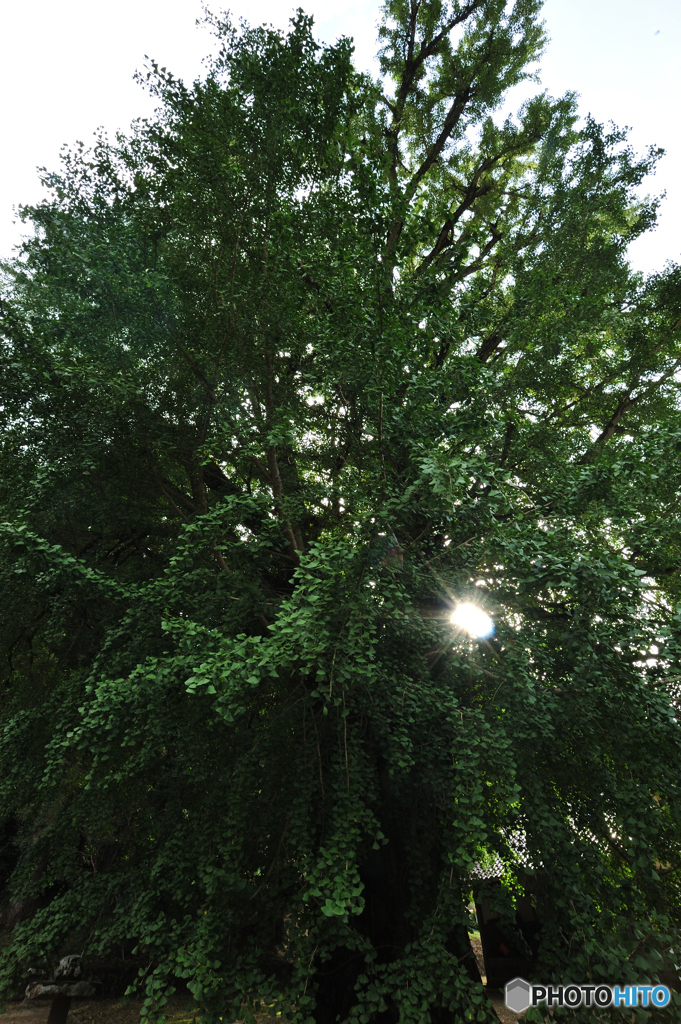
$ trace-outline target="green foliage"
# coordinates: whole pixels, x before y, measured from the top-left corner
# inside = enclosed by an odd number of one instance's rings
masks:
[[[5,900],[25,911],[0,959],[0,990],[9,995],[24,983],[29,966],[77,947],[90,955],[136,954],[146,1013],[161,1018],[168,993],[185,982],[208,1020],[251,1020],[262,1004],[298,1023],[325,1020],[427,1022],[494,1019],[480,984],[460,965],[475,867],[498,856],[504,864],[501,910],[510,917],[531,864],[542,921],[537,976],[621,983],[658,977],[666,950],[678,943],[681,750],[677,714],[681,656],[678,373],[681,362],[681,269],[673,266],[644,280],[626,264],[626,245],[655,222],[655,204],[636,197],[659,152],[636,158],[621,132],[578,120],[573,98],[539,95],[503,121],[498,112],[509,88],[525,78],[544,45],[536,0],[387,1],[384,11],[380,83],[353,70],[350,41],[320,49],[301,11],[286,35],[212,19],[220,47],[203,80],[188,87],[153,65],[146,80],[159,101],[158,115],[123,137],[67,153],[47,202],[23,212],[37,230],[5,272],[1,304],[1,672],[0,816],[15,823],[19,858],[5,879]],[[449,615],[458,601],[477,602],[495,621],[494,637],[475,641],[454,630]],[[345,988],[328,1017],[323,1004],[334,984]]]

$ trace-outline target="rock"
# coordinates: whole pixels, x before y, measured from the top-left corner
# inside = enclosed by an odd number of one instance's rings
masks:
[[[62,958],[54,972],[54,981],[76,981],[82,977],[82,965],[80,956],[74,954]]]
[[[25,992],[25,999],[30,1000],[42,998],[48,998],[52,999],[58,996],[66,996],[72,998],[93,998],[96,994],[96,988],[92,982],[82,980],[71,983],[45,983],[35,982],[28,985]]]

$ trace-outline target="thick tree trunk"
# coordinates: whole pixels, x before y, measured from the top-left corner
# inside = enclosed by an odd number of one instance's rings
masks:
[[[360,876],[364,886],[365,907],[361,915],[352,923],[373,945],[378,963],[389,963],[402,957],[406,944],[414,938],[407,920],[408,894],[406,860],[399,837],[392,833],[388,843],[378,851],[372,851],[360,867]],[[345,946],[335,950],[330,959],[319,965],[315,978],[317,985],[317,1005],[313,1015],[316,1024],[334,1024],[345,1017],[357,1002],[355,987],[358,978],[365,970],[364,957]],[[463,968],[472,980],[481,982],[480,975],[467,930],[462,926],[453,930],[447,945],[448,951],[457,957]],[[399,1013],[396,1007],[391,1007],[376,1016],[371,1024],[397,1024]],[[454,1024],[456,1015],[445,1010],[432,1010],[432,1024]]]
[[[370,941],[376,953],[376,963],[389,963],[403,956],[405,947],[416,938],[408,919],[410,896],[409,876],[410,868],[403,838],[411,817],[403,801],[395,794],[385,761],[379,756],[377,766],[383,806],[380,814],[381,828],[388,842],[377,850],[370,850],[359,869],[365,903],[362,914],[353,920],[353,926]],[[325,963],[319,963],[315,978],[317,985],[317,1008],[312,1012],[316,1024],[333,1024],[343,1020],[357,1002],[355,987],[358,977],[365,971],[364,956],[342,946]],[[466,927],[453,927],[446,949],[457,958],[472,981],[482,982]],[[375,1016],[371,1024],[397,1024],[399,1012],[396,1006],[392,1006]],[[446,1010],[433,1009],[432,1024],[455,1024],[456,1015]]]
[[[385,963],[399,958],[409,938],[406,920],[405,873],[400,850],[397,845],[390,842],[378,851],[372,851],[360,867],[360,877],[363,883],[365,904],[363,912],[354,922],[359,932],[369,939],[377,954],[377,963]],[[334,952],[331,959],[320,965],[315,977],[317,984],[317,1006],[313,1014],[316,1024],[333,1024],[344,1017],[357,1002],[355,987],[358,976],[365,971],[364,956],[342,946]],[[377,1024],[396,1024],[397,1012],[390,1010],[376,1017]]]

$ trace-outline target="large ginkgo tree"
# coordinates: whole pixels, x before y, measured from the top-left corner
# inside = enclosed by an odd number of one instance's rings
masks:
[[[666,977],[678,948],[681,812],[678,683],[681,667],[681,269],[636,275],[627,262],[628,243],[655,224],[656,205],[640,188],[660,153],[632,154],[622,132],[579,117],[574,98],[537,94],[509,115],[509,90],[531,77],[544,43],[539,0],[386,0],[381,27],[380,78],[357,73],[349,40],[320,48],[302,11],[285,34],[213,18],[218,47],[203,79],[187,86],[153,64],[147,77],[159,112],[117,139],[67,151],[45,202],[23,212],[35,231],[5,268],[0,310],[0,878],[3,931],[0,985],[8,996],[25,986],[29,970],[68,952],[134,963],[150,1014],[162,1013],[168,993],[184,983],[207,1021],[246,1019],[266,1007],[293,1022],[434,1023],[493,1020],[470,949],[471,899],[488,901],[511,929],[517,904],[530,896],[541,928],[531,949],[516,942],[538,980],[619,983]],[[676,1021],[679,1008],[671,1004],[654,1019]]]

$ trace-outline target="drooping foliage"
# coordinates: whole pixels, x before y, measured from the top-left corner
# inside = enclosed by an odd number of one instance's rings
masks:
[[[578,119],[574,99],[539,94],[506,118],[504,98],[531,71],[544,43],[537,0],[386,0],[379,82],[353,70],[350,42],[320,48],[300,11],[287,34],[212,20],[220,48],[203,79],[188,87],[154,66],[146,80],[160,102],[157,117],[118,139],[68,153],[45,202],[24,212],[37,231],[6,270],[1,310],[1,657],[0,868],[5,929],[0,984],[7,995],[25,983],[28,967],[66,952],[136,957],[150,1012],[161,1013],[168,990],[184,981],[209,1021],[247,1018],[264,1004],[293,1022],[493,1020],[469,952],[470,893],[491,897],[508,920],[529,879],[542,927],[534,953],[537,978],[614,982],[659,978],[667,949],[678,943],[681,750],[677,717],[679,668],[681,271],[674,266],[643,279],[626,260],[628,242],[655,223],[655,203],[636,198],[659,153],[635,157],[621,132]],[[495,634],[474,639],[451,625],[452,610],[467,601],[487,611]],[[481,865],[500,863],[501,885],[480,889]],[[672,1005],[655,1019],[676,1020]]]

